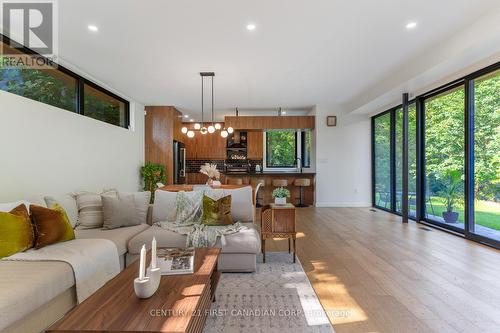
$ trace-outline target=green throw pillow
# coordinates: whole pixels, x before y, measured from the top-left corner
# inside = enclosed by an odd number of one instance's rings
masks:
[[[24,214],[20,214],[15,210],[20,210],[18,206],[10,212],[0,212],[0,258],[6,257],[26,250],[33,246],[33,229],[26,209],[24,205],[22,205],[26,213]]]
[[[206,225],[220,226],[233,224],[231,213],[231,195],[226,196],[217,200],[215,200],[205,195],[203,197],[203,214],[202,223]]]

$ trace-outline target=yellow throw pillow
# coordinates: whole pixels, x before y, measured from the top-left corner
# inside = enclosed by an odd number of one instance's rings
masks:
[[[47,208],[35,205],[30,205],[30,209],[36,237],[35,244],[35,248],[38,249],[51,244],[75,239],[74,231],[70,223],[67,215],[63,208],[58,204],[54,204],[51,208]]]
[[[33,238],[34,240],[32,225],[26,208],[24,204],[22,204],[8,212],[0,212],[0,258],[6,257],[26,250],[33,246]]]
[[[202,223],[206,225],[212,225],[216,226],[227,225],[233,224],[231,213],[231,195],[226,196],[217,200],[215,200],[205,195],[204,194],[203,201],[203,214]]]

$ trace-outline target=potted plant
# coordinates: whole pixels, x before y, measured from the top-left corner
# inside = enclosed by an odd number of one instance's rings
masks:
[[[143,179],[144,186],[143,189],[151,192],[151,196],[150,203],[154,203],[154,193],[157,187],[157,183],[166,183],[166,173],[164,165],[153,163],[147,163],[141,168],[140,173]]]
[[[461,177],[462,173],[458,170],[453,170],[445,172],[445,185],[443,190],[439,192],[440,197],[441,196],[446,209],[442,214],[443,218],[446,223],[455,223],[458,221],[459,213],[454,211],[454,208],[459,204],[462,197],[462,190],[463,182]]]
[[[207,164],[202,165],[199,172],[208,176],[207,185],[220,185],[219,179],[220,177],[220,173],[217,169],[217,165],[215,164],[205,163]]]
[[[275,200],[275,204],[278,205],[285,205],[286,203],[286,198],[290,197],[290,192],[287,188],[283,187],[279,187],[275,189],[274,189],[272,193],[272,196]]]

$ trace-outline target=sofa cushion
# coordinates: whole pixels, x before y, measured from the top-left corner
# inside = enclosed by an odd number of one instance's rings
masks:
[[[206,225],[229,225],[234,223],[231,216],[231,196],[229,195],[219,199],[215,200],[204,194],[203,199],[203,210],[202,223]]]
[[[157,226],[152,226],[152,227],[140,233],[131,239],[128,244],[128,251],[132,254],[138,254],[143,244],[145,244],[147,248],[150,248],[153,237],[156,238],[158,247],[186,247],[186,236],[172,231],[167,230]],[[226,244],[222,248],[220,236],[215,246],[221,248],[222,253],[245,253],[256,254],[260,252],[260,237],[258,232],[253,223],[243,223],[248,229],[232,234],[225,236]]]
[[[69,219],[63,208],[58,204],[54,204],[51,208],[47,208],[35,205],[30,205],[31,217],[35,233],[35,242],[34,247],[38,249],[48,245],[71,240],[75,238],[74,230],[69,221]]]
[[[248,222],[253,222],[254,218],[254,210],[252,192],[252,187],[246,186],[241,188],[235,189],[224,189],[224,196],[231,195],[231,212],[233,221]]]
[[[143,191],[141,192],[120,192],[119,195],[128,195],[130,194],[134,196],[135,207],[136,213],[135,212],[136,220],[136,224],[146,224],[151,195],[151,192],[147,191]]]
[[[72,268],[69,264],[62,262],[35,262],[13,261],[0,261],[0,331],[16,321],[24,317],[72,287],[75,282]]]
[[[152,221],[154,223],[161,221],[167,221],[172,222],[176,221],[176,202],[177,192],[173,192],[160,190],[156,190],[155,195],[153,206]]]
[[[27,210],[25,204],[21,204],[8,212],[0,212],[0,258],[6,257],[15,254],[15,253],[25,251],[33,246],[34,238],[33,230],[30,218]]]
[[[65,211],[68,217],[73,228],[76,226],[78,218],[78,209],[75,197],[69,193],[65,195],[44,196],[45,202],[47,207],[51,207],[56,203],[60,205]]]
[[[141,224],[136,226],[124,227],[110,230],[98,229],[75,229],[76,238],[93,239],[107,239],[113,241],[117,247],[120,256],[127,252],[127,244],[134,236],[147,229],[151,227],[146,224]]]
[[[117,190],[107,190],[100,194],[89,192],[84,192],[86,191],[76,193],[76,201],[78,208],[78,225],[80,229],[98,228],[102,227],[103,223],[103,215],[101,195],[112,195],[117,196]]]
[[[113,229],[141,224],[136,215],[136,209],[134,197],[132,194],[123,194],[119,193],[118,196],[107,196],[105,195],[101,196],[103,207],[103,229]]]

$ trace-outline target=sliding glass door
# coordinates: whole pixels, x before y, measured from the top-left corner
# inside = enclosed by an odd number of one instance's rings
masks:
[[[408,106],[408,211],[409,217],[426,223],[449,229],[462,234],[467,238],[486,243],[500,248],[500,62],[422,95],[416,97]],[[398,214],[402,213],[403,189],[403,106],[397,106],[372,118],[373,136],[373,206]]]
[[[491,73],[474,80],[474,194],[474,222],[473,233],[485,237],[500,241],[500,70]]]
[[[374,199],[374,205],[384,209],[391,209],[391,158],[391,113],[386,113],[376,118],[375,118],[373,123],[374,139],[374,187],[375,192]]]
[[[464,85],[458,87],[435,96],[425,99],[424,108],[425,120],[424,145],[425,149],[424,158],[425,205],[424,207],[425,219],[431,222],[440,224],[455,229],[464,229],[464,158],[465,154],[464,99]]]

